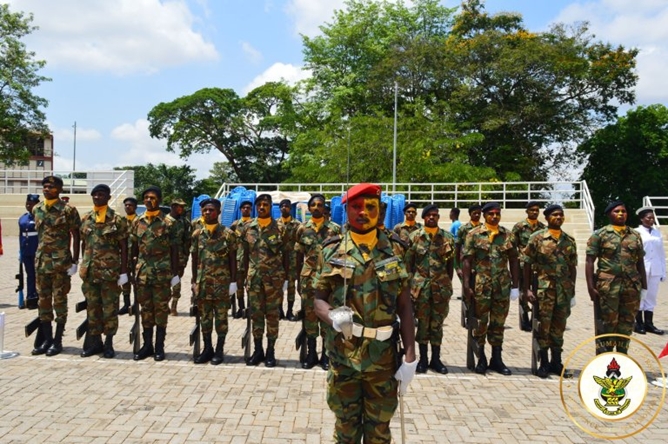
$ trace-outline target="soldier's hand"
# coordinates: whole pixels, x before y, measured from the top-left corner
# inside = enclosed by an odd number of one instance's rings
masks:
[[[536,302],[536,298],[532,290],[528,289],[526,293],[526,297],[528,301],[533,303]]]
[[[228,292],[230,296],[234,296],[236,293],[238,288],[236,282],[231,282],[233,283],[230,283]]]
[[[127,283],[129,282],[129,281],[127,273],[124,273],[120,275],[117,281],[118,286],[121,287]]]
[[[456,273],[461,282],[462,280],[463,282],[463,273],[461,268],[457,268],[459,269],[456,269]]]
[[[75,263],[71,265],[71,266],[67,271],[68,276],[72,276],[76,274],[78,269],[78,265]]]
[[[570,301],[570,306],[571,308],[575,307],[576,303],[576,301],[575,296],[573,296]]]
[[[590,297],[591,301],[595,301],[599,298],[599,294],[596,288],[590,287],[592,288],[588,288],[588,293]]]
[[[519,293],[519,288],[511,288],[510,293],[510,300],[512,301],[516,301],[519,297],[520,291]]]
[[[192,283],[191,286],[191,292],[192,294],[196,294],[196,283]]]
[[[288,280],[285,280],[283,284],[282,291],[285,292],[286,292],[288,288],[289,282]]]
[[[170,281],[170,286],[173,287],[177,285],[180,281],[180,279],[178,275],[174,275]]]
[[[395,378],[399,383],[399,396],[403,396],[406,394],[408,387],[410,383],[414,378],[418,361],[417,359],[410,363],[405,362],[405,356],[402,360],[402,363],[398,369],[395,374]]]

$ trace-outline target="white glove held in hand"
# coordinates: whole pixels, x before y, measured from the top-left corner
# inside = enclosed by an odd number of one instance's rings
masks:
[[[576,306],[576,300],[574,295],[571,299],[570,303],[570,307],[572,308]]]
[[[129,281],[127,273],[124,273],[120,275],[117,281],[118,286],[121,287],[127,283],[129,282]]]
[[[289,280],[285,280],[282,288],[282,291],[285,292],[287,291],[289,282],[287,281]]]
[[[645,289],[641,289],[640,293],[640,297],[641,301],[645,300],[645,299],[647,295],[647,290]]]
[[[170,286],[173,287],[177,285],[180,281],[180,279],[178,275],[175,275],[170,281]]]
[[[414,378],[418,361],[417,359],[410,363],[405,362],[405,357],[403,357],[401,365],[394,375],[399,383],[399,396],[404,396],[410,383]]]
[[[519,297],[519,288],[511,288],[510,293],[510,300],[512,301],[516,301]]]
[[[78,269],[78,265],[76,264],[72,264],[70,268],[67,271],[68,276],[72,276],[76,274]]]
[[[234,296],[236,294],[237,290],[237,286],[236,282],[232,282],[229,286],[229,294],[230,296]]]

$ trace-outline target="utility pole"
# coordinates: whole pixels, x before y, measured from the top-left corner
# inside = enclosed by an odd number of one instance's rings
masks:
[[[77,125],[75,120],[73,127],[74,129],[74,134],[73,153],[73,173],[76,169],[76,131]]]
[[[398,84],[395,80],[394,115],[394,123],[393,146],[393,174],[392,187],[393,195],[396,191],[396,179],[397,145],[397,108],[398,88]]]

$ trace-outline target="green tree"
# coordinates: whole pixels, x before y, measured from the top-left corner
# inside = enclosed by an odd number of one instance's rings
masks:
[[[33,94],[32,90],[41,83],[50,79],[38,74],[39,70],[45,66],[45,61],[35,60],[35,52],[28,51],[22,39],[38,28],[31,25],[33,18],[32,14],[25,15],[21,12],[11,12],[8,4],[0,4],[0,162],[9,165],[26,163],[30,155],[26,142],[32,138],[46,135],[49,131],[45,121],[45,113],[41,110],[49,104],[45,99]]]
[[[616,123],[607,126],[595,132],[593,136],[577,147],[578,152],[586,163],[580,179],[587,181],[596,209],[596,226],[607,224],[607,218],[601,213],[610,200],[620,199],[625,202],[630,213],[629,224],[637,224],[635,210],[642,206],[642,197],[647,196],[664,196],[668,187],[668,115],[668,108],[659,104],[629,110],[625,116],[618,118]]]
[[[161,188],[163,205],[169,205],[174,198],[181,198],[189,205],[191,205],[193,198],[202,194],[210,194],[205,192],[211,189],[201,188],[207,184],[196,180],[195,171],[190,165],[173,166],[169,166],[165,164],[156,164],[149,163],[145,165],[135,166],[116,167],[115,170],[134,170],[134,186],[137,197],[141,204],[141,193],[150,186],[154,185]]]

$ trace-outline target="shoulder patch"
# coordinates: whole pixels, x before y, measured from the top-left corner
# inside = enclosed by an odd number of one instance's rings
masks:
[[[341,241],[341,237],[338,235],[327,238],[323,243],[322,246],[323,248],[330,245],[337,243],[338,243]]]
[[[405,249],[408,249],[409,245],[408,243],[403,240],[402,240],[400,236],[393,232],[392,231],[390,238],[391,241],[398,243]]]

